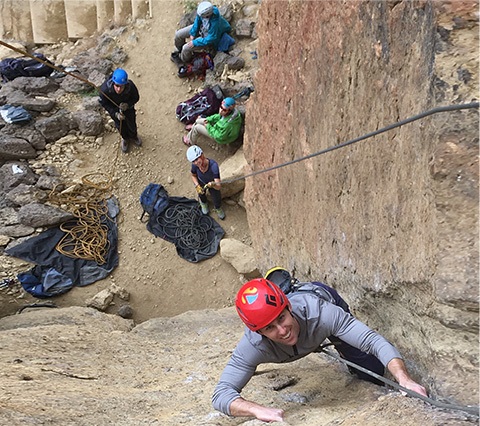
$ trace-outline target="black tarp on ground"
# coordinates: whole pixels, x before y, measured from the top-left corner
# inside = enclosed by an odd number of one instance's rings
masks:
[[[106,216],[102,221],[108,228],[107,235],[109,245],[104,264],[99,266],[96,261],[68,257],[62,254],[55,249],[58,242],[64,237],[65,233],[58,227],[51,228],[5,251],[7,254],[38,265],[26,272],[19,274],[18,278],[24,289],[36,297],[45,298],[65,293],[75,286],[86,286],[106,277],[118,266],[119,259],[117,250],[118,242],[118,232],[115,218],[118,214],[119,210],[116,199],[112,197],[107,202],[109,220]]]
[[[159,214],[154,214],[150,216],[147,224],[147,229],[153,234],[175,245],[178,255],[188,261],[195,263],[212,257],[216,254],[221,240],[224,235],[224,231],[218,223],[208,215],[203,215],[197,201],[183,197],[169,197],[169,203],[167,208]]]

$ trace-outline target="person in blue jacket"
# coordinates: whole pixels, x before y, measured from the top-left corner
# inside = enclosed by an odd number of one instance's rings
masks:
[[[228,21],[222,17],[217,7],[208,1],[204,1],[199,4],[197,8],[197,14],[193,25],[182,28],[176,31],[174,41],[176,49],[171,55],[172,61],[179,65],[185,64],[191,62],[195,52],[212,50],[217,50],[219,44],[221,39],[224,34],[230,32],[231,27]],[[188,37],[189,41],[185,43]]]

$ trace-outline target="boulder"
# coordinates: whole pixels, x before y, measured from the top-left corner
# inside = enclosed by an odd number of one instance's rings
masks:
[[[35,231],[34,227],[27,226],[20,224],[17,225],[5,226],[0,227],[0,235],[3,236],[16,238],[29,236],[33,234]],[[8,244],[10,240],[6,243]]]
[[[70,213],[55,207],[49,205],[37,203],[30,203],[20,208],[18,215],[20,223],[28,226],[37,227],[47,227],[57,225],[75,217]]]
[[[45,202],[48,197],[48,193],[34,186],[21,183],[6,194],[6,198],[14,204],[20,206],[28,204],[34,202]]]
[[[36,157],[36,150],[24,139],[16,137],[5,135],[0,135],[0,160],[12,160],[27,159],[31,159]]]
[[[19,126],[15,124],[7,124],[1,131],[0,135],[13,136],[22,139],[26,140],[35,150],[41,150],[45,149],[46,143],[45,137],[37,130],[35,129],[34,124],[31,124]]]
[[[245,186],[245,179],[237,179],[244,176],[247,163],[244,154],[243,148],[239,148],[234,155],[223,162],[220,167],[221,171],[222,185],[221,190],[222,198],[228,198],[242,191]],[[229,180],[235,180],[229,184]],[[222,182],[227,180],[227,183]]]
[[[44,77],[18,77],[12,81],[7,83],[10,88],[34,95],[50,93],[56,91],[59,87],[58,83],[54,80],[50,78]]]
[[[35,184],[39,177],[31,170],[29,166],[23,163],[17,162],[8,162],[0,167],[0,189],[6,192],[22,183],[27,184]]]
[[[12,207],[3,207],[0,211],[0,226],[5,227],[3,226],[8,226],[15,225],[19,224],[19,220],[17,211]]]
[[[70,131],[76,128],[77,125],[73,118],[71,113],[65,110],[60,110],[53,116],[37,120],[35,124],[35,128],[43,135],[48,142],[52,142],[66,135]]]
[[[256,265],[256,260],[253,248],[237,240],[225,238],[220,241],[220,253],[223,259],[231,264],[237,271],[239,273],[244,275],[246,279],[251,279],[261,277],[261,275]]]
[[[6,97],[6,103],[15,106],[20,106],[24,107],[27,111],[46,112],[51,111],[54,107],[56,105],[56,101],[47,97],[43,96],[33,96],[27,95],[19,91],[15,91]]]
[[[95,295],[90,299],[86,301],[86,305],[101,311],[106,311],[113,300],[114,295],[110,289],[104,289]]]
[[[65,185],[63,183],[61,178],[57,176],[41,175],[38,180],[36,184],[37,187],[44,190],[52,190],[55,188],[61,192],[64,188],[65,190]]]
[[[97,136],[101,134],[104,130],[104,125],[102,116],[99,112],[92,110],[85,110],[83,111],[78,111],[73,114],[73,117],[76,122],[79,129],[82,134],[86,136]]]

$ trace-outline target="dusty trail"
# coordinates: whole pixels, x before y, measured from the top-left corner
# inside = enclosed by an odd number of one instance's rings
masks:
[[[120,201],[121,215],[119,226],[119,238],[120,264],[110,278],[83,288],[76,288],[55,300],[59,306],[84,305],[85,300],[113,282],[127,289],[131,295],[130,303],[134,310],[134,318],[138,323],[154,317],[174,315],[189,310],[230,306],[233,295],[241,284],[237,272],[217,254],[214,258],[195,264],[186,261],[178,256],[173,245],[153,236],[140,221],[141,209],[138,199],[141,192],[148,183],[155,182],[163,184],[172,196],[195,198],[195,192],[190,179],[189,166],[185,156],[185,146],[180,142],[185,129],[175,116],[175,108],[178,103],[192,96],[194,90],[201,86],[202,82],[182,80],[176,76],[176,68],[170,59],[176,25],[183,13],[182,2],[163,2],[153,2],[154,18],[137,24],[120,36],[119,43],[130,56],[124,67],[139,89],[141,99],[137,105],[139,133],[143,140],[143,147],[132,146],[128,154],[120,153],[118,134],[108,134],[101,149],[95,153],[87,152],[82,155],[83,165],[77,170],[78,176],[94,171],[108,172],[116,182],[115,194]],[[247,243],[249,239],[245,210],[239,206],[224,204],[227,218],[220,223],[226,233],[225,237],[236,238]],[[215,159],[220,163],[229,156],[226,150],[215,150],[205,143],[201,145],[207,155]],[[115,305],[110,311],[117,312]]]

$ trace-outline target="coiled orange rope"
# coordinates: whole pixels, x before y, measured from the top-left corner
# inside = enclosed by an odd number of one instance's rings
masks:
[[[110,244],[108,240],[108,227],[105,223],[106,219],[110,220],[106,200],[111,197],[112,179],[104,173],[93,173],[84,176],[81,184],[77,184],[67,190],[57,193],[55,187],[49,195],[49,200],[54,203],[71,212],[76,218],[61,224],[60,229],[66,233],[56,246],[56,250],[68,257],[95,261],[99,265],[105,264]]]

